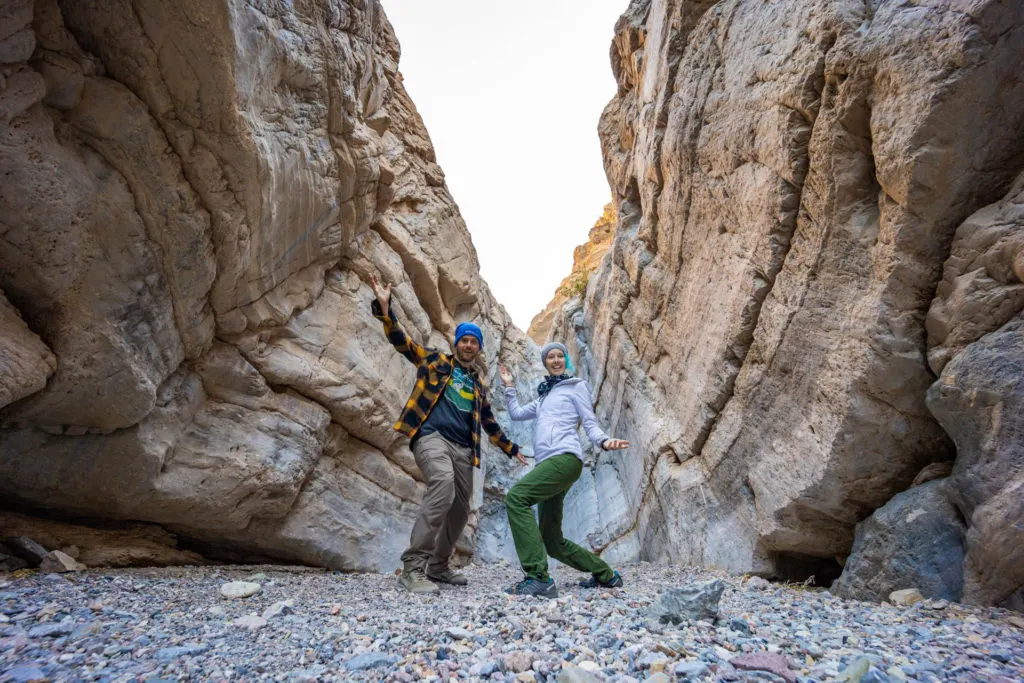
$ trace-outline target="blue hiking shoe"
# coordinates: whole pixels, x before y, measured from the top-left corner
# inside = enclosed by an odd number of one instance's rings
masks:
[[[531,577],[526,577],[525,579],[504,589],[505,593],[513,595],[532,596],[543,598],[558,598],[558,593],[557,588],[553,580],[549,578],[547,583]]]
[[[591,577],[580,581],[578,586],[585,588],[595,588],[599,587],[606,588],[619,588],[623,587],[623,579],[618,571],[614,571],[612,578],[606,581],[602,581],[595,575],[591,575]]]

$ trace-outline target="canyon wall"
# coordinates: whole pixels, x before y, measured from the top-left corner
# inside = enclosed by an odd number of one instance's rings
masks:
[[[589,467],[590,484],[574,494],[590,520],[578,530],[615,557],[673,561],[793,578],[835,579],[853,547],[856,526],[901,491],[930,463],[957,460],[945,485],[966,527],[965,597],[982,602],[1010,601],[1024,583],[1021,568],[1020,491],[1024,452],[1020,381],[1024,352],[1020,330],[1024,300],[1020,179],[1024,166],[1024,5],[993,0],[779,0],[634,0],[618,23],[610,57],[619,90],[602,115],[599,131],[618,218],[612,249],[590,281],[583,304],[565,307],[554,321],[554,335],[571,344],[597,395],[599,417],[634,446],[623,454],[603,454]]]
[[[370,310],[370,275],[394,283],[395,309],[413,337],[446,350],[457,322],[472,319],[483,326],[493,379],[498,356],[525,378],[537,371],[534,346],[512,323],[481,280],[476,254],[421,120],[402,86],[398,44],[379,2],[244,0],[168,3],[156,0],[12,0],[0,12],[0,176],[0,489],[5,505],[63,515],[156,522],[204,553],[240,559],[272,558],[358,571],[397,567],[424,486],[405,440],[390,429],[414,382],[415,370],[388,345]],[[504,455],[487,445],[484,462],[505,482],[513,471]],[[477,486],[476,508],[501,495],[501,486]],[[462,550],[478,541],[471,528]]]

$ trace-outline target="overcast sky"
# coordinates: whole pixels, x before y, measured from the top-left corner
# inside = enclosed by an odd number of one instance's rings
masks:
[[[628,0],[522,0],[512,3],[477,0],[381,0],[403,48],[400,66],[406,87],[425,122],[450,189],[469,228],[480,259],[483,276],[518,326],[525,330],[533,316],[547,304],[559,282],[571,269],[573,248],[584,240],[610,198],[596,130],[600,113],[616,91],[608,57],[615,21],[628,5]]]

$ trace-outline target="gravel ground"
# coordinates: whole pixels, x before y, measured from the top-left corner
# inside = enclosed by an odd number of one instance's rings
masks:
[[[626,584],[622,590],[585,590],[575,585],[582,575],[563,567],[553,571],[562,595],[556,600],[511,598],[500,589],[520,577],[516,568],[506,565],[468,568],[470,587],[444,587],[439,597],[414,597],[398,590],[395,575],[355,575],[283,566],[100,570],[64,575],[0,576],[0,681],[52,680],[115,681],[199,680],[280,681],[390,680],[621,681],[647,680],[740,681],[999,681],[1024,681],[1024,614],[929,601],[906,607],[843,601],[826,592],[689,569],[642,563],[621,568]],[[726,582],[717,620],[663,625],[646,614],[661,592],[715,578]],[[260,583],[260,591],[247,598],[224,598],[220,588],[233,580]]]

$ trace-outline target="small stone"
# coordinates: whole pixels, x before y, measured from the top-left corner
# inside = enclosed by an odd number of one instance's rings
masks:
[[[294,614],[294,600],[288,600],[275,602],[269,607],[264,610],[262,616],[266,621],[276,617],[281,616]]]
[[[156,651],[153,655],[153,659],[166,663],[180,658],[184,656],[194,656],[207,651],[210,646],[204,643],[202,644],[195,644],[162,648]]]
[[[40,571],[50,573],[60,573],[77,572],[86,569],[85,565],[78,562],[73,558],[60,550],[54,550],[47,554],[40,565]]]
[[[526,671],[518,674],[515,679],[521,683],[536,683],[536,677],[534,673],[530,671]]]
[[[4,678],[9,680],[13,683],[41,683],[48,682],[52,680],[39,669],[31,666],[16,666],[4,672]]]
[[[505,670],[515,673],[525,672],[531,668],[534,657],[533,653],[524,651],[518,651],[507,654],[504,658],[504,662]]]
[[[466,629],[455,627],[451,627],[444,632],[451,638],[455,640],[460,640],[471,639],[474,635],[472,632]]]
[[[488,660],[479,662],[471,667],[469,670],[469,676],[488,677],[500,670],[500,666],[498,662],[494,660]]]
[[[748,636],[752,635],[752,629],[749,623],[742,618],[734,617],[729,621],[729,628],[732,630]]]
[[[860,683],[862,679],[868,672],[871,667],[870,661],[865,657],[859,657],[848,664],[846,668],[840,672],[835,680],[850,683]]]
[[[583,668],[575,666],[567,666],[562,668],[557,677],[558,683],[601,683],[602,679],[589,671]],[[593,662],[584,662],[588,664]]]
[[[734,657],[728,661],[735,669],[750,671],[767,671],[783,678],[789,683],[796,683],[797,679],[796,675],[790,670],[788,661],[785,656],[779,654],[766,652],[754,652]]]
[[[1019,629],[1024,630],[1024,617],[1019,617],[1014,615],[1007,618],[1007,622],[1012,625]]]
[[[353,671],[360,671],[385,666],[390,666],[396,663],[400,659],[396,656],[377,652],[372,652],[354,656],[345,662],[343,666],[346,670]]]
[[[670,679],[665,673],[661,672],[657,672],[644,679],[649,683],[670,683]]]
[[[45,624],[34,627],[28,632],[28,636],[32,638],[47,637],[58,637],[71,634],[74,630],[75,626],[73,622],[60,622],[62,623]]]
[[[889,594],[889,602],[895,605],[904,606],[911,606],[924,600],[923,595],[915,588],[896,590]]]
[[[662,624],[679,624],[686,620],[696,621],[701,620],[715,621],[718,615],[718,603],[726,585],[721,579],[713,580],[694,584],[681,588],[671,589],[662,594],[648,610],[647,615]]]
[[[252,614],[237,618],[232,623],[236,626],[244,627],[251,630],[255,630],[266,626],[268,622],[267,619],[255,614]]]
[[[754,576],[747,580],[746,586],[748,589],[757,590],[764,590],[772,587],[772,583],[758,576]]]
[[[342,607],[339,603],[335,603],[331,605],[329,612],[331,616],[335,616],[339,615],[341,611]]]
[[[652,674],[658,673],[664,671],[669,661],[668,659],[659,659],[654,661],[650,664],[649,669]]]
[[[886,673],[890,682],[891,683],[904,683],[908,680],[906,674],[898,667],[893,666],[887,669]]]
[[[678,679],[696,679],[703,675],[708,669],[707,665],[702,661],[698,660],[686,661],[678,662],[674,668],[674,673]]]
[[[875,668],[871,667],[860,679],[858,683],[890,683],[890,679],[886,674]]]
[[[597,663],[593,661],[588,660],[580,662],[578,666],[579,668],[589,672],[596,672],[600,671],[600,667]]]
[[[233,599],[247,598],[258,593],[261,589],[261,585],[258,583],[239,581],[224,583],[220,589],[221,595],[226,598]]]

